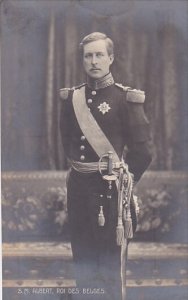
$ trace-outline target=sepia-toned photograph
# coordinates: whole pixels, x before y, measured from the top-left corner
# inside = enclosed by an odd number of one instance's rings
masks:
[[[1,129],[1,210],[2,254],[2,300],[188,300],[188,83],[188,1],[134,0],[130,1],[100,0],[2,0],[0,4],[1,48]]]

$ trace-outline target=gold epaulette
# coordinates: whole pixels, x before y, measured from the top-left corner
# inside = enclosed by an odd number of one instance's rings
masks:
[[[122,84],[116,83],[115,84],[116,86],[120,88],[124,91],[127,92],[126,98],[128,102],[137,103],[144,103],[145,99],[145,92],[141,90],[133,89],[130,87],[123,86]]]
[[[66,100],[68,98],[69,92],[71,89],[72,88],[63,88],[61,89],[60,90],[60,95],[61,99]]]
[[[144,103],[145,99],[145,92],[141,90],[133,89],[129,89],[127,93],[127,100],[128,102],[137,103]]]
[[[60,95],[61,99],[66,100],[68,99],[69,93],[71,91],[75,91],[73,90],[78,89],[87,84],[84,83],[82,84],[81,84],[77,86],[70,88],[64,88],[60,89]]]

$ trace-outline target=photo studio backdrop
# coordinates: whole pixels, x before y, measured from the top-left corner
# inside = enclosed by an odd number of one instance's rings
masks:
[[[104,32],[111,37],[115,44],[115,62],[111,68],[116,82],[135,88],[144,90],[146,94],[145,110],[151,125],[154,144],[154,155],[152,164],[137,188],[141,204],[140,221],[136,238],[141,240],[186,242],[187,238],[187,198],[188,188],[187,184],[188,156],[188,108],[187,104],[188,94],[188,60],[187,56],[188,48],[187,19],[188,5],[187,1],[126,1],[101,1],[4,1],[1,11],[2,39],[2,198],[3,215],[2,219],[3,239],[9,241],[20,239],[46,239],[67,238],[67,224],[65,179],[67,167],[59,131],[59,116],[61,101],[59,95],[59,88],[74,86],[86,81],[78,48],[79,43],[84,36],[94,31]]]

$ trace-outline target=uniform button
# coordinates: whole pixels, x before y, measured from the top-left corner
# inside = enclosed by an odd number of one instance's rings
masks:
[[[85,148],[84,144],[83,146],[82,144],[80,147],[80,150],[84,150]]]
[[[81,155],[80,158],[80,160],[83,160],[81,161],[85,160],[85,156],[83,155]]]
[[[88,103],[90,104],[94,101],[92,99],[88,99]]]
[[[92,91],[91,93],[92,95],[96,95],[96,91]]]
[[[81,138],[82,142],[83,141],[86,139],[84,135],[82,135]]]

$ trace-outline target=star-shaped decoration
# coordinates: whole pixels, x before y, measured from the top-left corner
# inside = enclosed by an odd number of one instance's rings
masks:
[[[103,115],[108,112],[111,108],[108,103],[104,102],[102,103],[98,106],[99,110]]]

